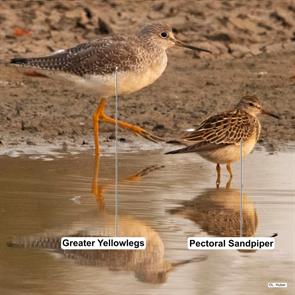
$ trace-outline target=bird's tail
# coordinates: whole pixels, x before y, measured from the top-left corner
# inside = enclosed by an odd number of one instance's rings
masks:
[[[190,142],[186,140],[181,140],[176,142],[178,143],[176,144],[181,144],[186,145],[186,147],[179,149],[170,151],[164,154],[170,154],[187,153],[194,153],[200,151],[200,150],[202,147],[202,143],[198,142]]]
[[[19,66],[36,68],[41,69],[50,69],[51,67],[51,63],[53,66],[53,61],[50,60],[46,57],[40,58],[14,58],[10,60],[10,64],[18,65]]]
[[[9,247],[20,248],[33,248],[54,249],[59,249],[60,247],[60,237],[51,237],[47,236],[42,236],[33,237],[14,238],[7,242],[7,246]]]
[[[184,139],[181,137],[178,138],[166,139],[165,143],[175,145],[189,146],[195,143],[188,140]]]
[[[185,145],[187,144],[180,139],[168,139],[165,141],[167,144],[180,145]]]
[[[24,58],[14,58],[10,60],[11,65],[12,64],[21,65],[25,65],[30,64],[30,59]]]
[[[14,58],[10,60],[10,64],[12,64],[25,67],[29,67],[44,70],[60,70],[68,64],[68,61],[65,55],[61,54],[57,54],[55,55],[42,57],[32,58]]]
[[[184,153],[188,153],[192,152],[190,146],[186,146],[188,147],[180,148],[182,149],[173,150],[169,152],[165,153],[166,154],[173,154]]]

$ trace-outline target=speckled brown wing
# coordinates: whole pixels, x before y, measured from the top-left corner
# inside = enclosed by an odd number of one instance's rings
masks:
[[[249,138],[256,132],[257,124],[257,119],[245,112],[240,110],[235,110],[228,112],[222,113],[211,117],[201,123],[199,127],[194,131],[188,133],[181,138],[181,141],[189,146],[185,148],[170,152],[168,153],[183,153],[194,152],[199,151],[203,149],[208,149],[223,145],[236,144],[240,142],[241,140],[245,141]]]
[[[235,110],[236,111],[222,113],[211,117],[201,123],[199,127],[195,131],[191,132],[183,137],[183,139],[195,142],[203,141],[218,144],[223,144],[221,143],[230,144],[238,143],[242,140],[246,140],[252,135],[255,130],[255,124],[252,124],[257,120],[252,116],[243,111]]]
[[[77,45],[72,48],[48,56],[36,58],[16,58],[11,60],[11,63],[45,70],[50,70],[61,71],[80,76],[91,74],[100,75],[112,74],[117,66],[119,71],[127,71],[133,69],[135,65],[139,65],[138,61],[139,57],[137,53],[138,42],[129,37],[128,40],[123,36],[113,36]]]

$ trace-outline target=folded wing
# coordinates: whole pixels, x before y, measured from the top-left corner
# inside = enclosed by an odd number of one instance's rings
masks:
[[[56,53],[44,57],[30,58],[17,58],[11,59],[10,63],[13,64],[45,70],[63,71],[64,72],[80,76],[87,75],[104,75],[113,73],[117,66],[119,71],[124,71],[132,69],[138,62],[139,57],[136,53],[136,46],[132,46],[133,40],[127,40],[123,36],[113,37],[111,38],[105,38],[81,44],[69,49],[59,51]]]
[[[245,141],[252,136],[256,125],[251,122],[256,119],[245,112],[238,110],[229,112],[223,113],[213,116],[202,122],[199,126],[195,131],[186,133],[180,140],[188,146],[182,149],[177,150],[169,152],[168,154],[181,153],[197,152],[203,149],[207,150],[211,148],[215,148],[217,146],[233,144],[239,144],[241,140]]]

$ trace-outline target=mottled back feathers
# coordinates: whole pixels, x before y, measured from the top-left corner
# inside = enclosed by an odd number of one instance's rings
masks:
[[[139,38],[135,36],[134,37],[126,36],[118,36],[114,35],[93,41],[81,44],[69,49],[64,50],[48,56],[36,58],[16,58],[11,60],[11,63],[35,68],[45,70],[61,71],[79,76],[90,75],[105,75],[113,73],[118,66],[118,71],[134,71],[142,69],[146,63],[152,62],[155,57],[159,55],[159,51],[147,51]]]
[[[219,145],[239,144],[241,140],[246,141],[254,135],[259,136],[259,124],[258,119],[244,111],[239,109],[222,113],[211,117],[202,122],[195,131],[186,133],[180,140],[182,143],[189,145],[185,148],[168,153],[186,153],[199,151],[200,149],[212,147]]]

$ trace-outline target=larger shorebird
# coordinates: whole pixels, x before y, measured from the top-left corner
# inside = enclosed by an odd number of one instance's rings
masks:
[[[167,59],[166,50],[175,45],[188,48],[193,50],[209,52],[208,50],[191,46],[177,40],[173,34],[171,27],[165,24],[151,24],[144,26],[137,34],[129,35],[115,35],[101,38],[96,40],[81,44],[69,49],[59,51],[49,56],[33,58],[13,58],[10,63],[38,69],[72,81],[81,86],[94,90],[101,99],[100,103],[93,116],[93,124],[96,154],[99,154],[99,121],[115,124],[116,120],[106,115],[104,111],[107,98],[115,95],[115,78],[114,74],[117,68],[118,94],[123,95],[135,92],[151,84],[161,76],[167,65]],[[156,141],[160,139],[138,126],[130,124],[126,122],[118,120],[118,125],[150,140]]]
[[[169,152],[166,154],[191,153],[197,153],[204,158],[216,164],[217,176],[216,183],[218,187],[220,183],[220,164],[226,164],[227,169],[231,180],[232,176],[231,163],[239,160],[241,153],[241,144],[242,146],[242,156],[244,157],[250,153],[254,148],[260,134],[261,126],[257,116],[260,114],[265,114],[279,119],[278,115],[272,113],[264,109],[260,100],[255,96],[244,96],[239,102],[235,108],[229,111],[212,116],[207,119],[200,124],[195,131],[186,134],[186,135],[178,141],[188,146],[187,147]]]

